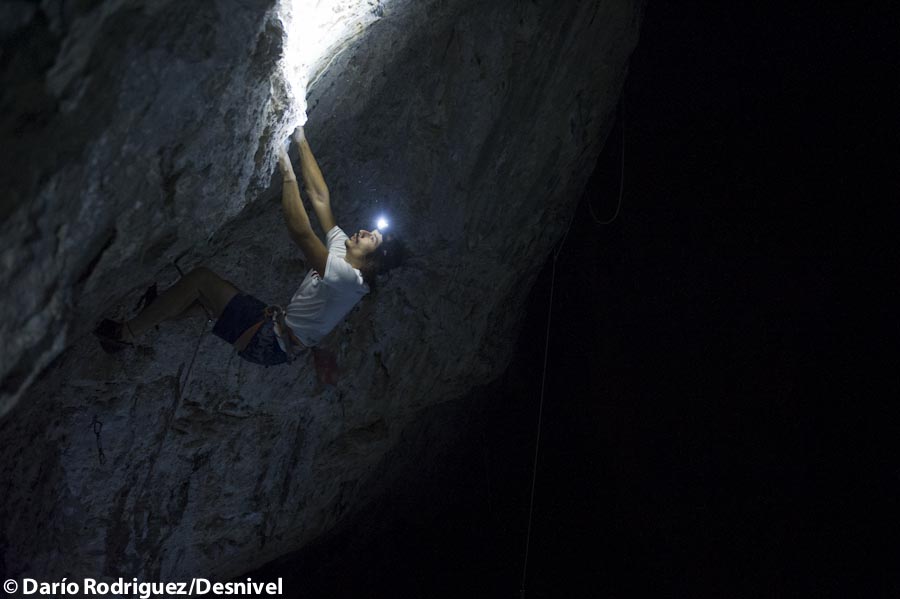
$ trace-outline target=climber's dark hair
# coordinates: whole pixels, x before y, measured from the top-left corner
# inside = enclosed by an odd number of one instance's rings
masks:
[[[377,285],[377,276],[399,266],[404,262],[406,255],[406,248],[404,242],[392,234],[385,234],[382,242],[376,250],[367,255],[364,263],[360,269],[365,283],[369,286],[370,291],[374,291]]]

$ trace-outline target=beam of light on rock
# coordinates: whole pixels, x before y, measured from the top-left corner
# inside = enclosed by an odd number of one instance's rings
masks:
[[[297,126],[305,124],[307,116],[306,96],[308,89],[314,86],[318,77],[325,72],[332,62],[363,33],[368,26],[382,17],[386,0],[280,0],[278,7],[285,33],[282,69],[290,97],[298,114]]]

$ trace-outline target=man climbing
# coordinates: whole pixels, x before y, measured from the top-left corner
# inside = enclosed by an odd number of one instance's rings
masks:
[[[94,331],[105,351],[112,353],[133,345],[136,339],[158,323],[178,317],[188,311],[203,306],[216,320],[213,333],[235,346],[240,356],[249,361],[266,366],[290,362],[294,356],[318,344],[374,286],[376,273],[398,265],[403,252],[399,241],[385,242],[381,232],[361,229],[350,238],[337,225],[331,209],[329,191],[302,128],[298,127],[292,136],[299,150],[301,173],[309,198],[326,236],[325,244],[315,235],[301,197],[296,176],[286,150],[282,149],[278,158],[283,181],[282,205],[290,237],[301,249],[310,268],[287,307],[272,306],[240,290],[231,283],[205,267],[195,268],[145,306],[135,318],[122,322],[104,319]]]

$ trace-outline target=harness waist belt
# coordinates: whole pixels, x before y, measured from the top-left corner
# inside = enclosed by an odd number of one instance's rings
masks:
[[[288,362],[292,361],[294,357],[305,352],[308,348],[299,339],[285,322],[285,311],[281,306],[271,305],[264,309],[262,319],[245,330],[233,344],[239,353],[245,350],[253,337],[267,321],[272,321],[275,334],[279,338],[287,356]]]

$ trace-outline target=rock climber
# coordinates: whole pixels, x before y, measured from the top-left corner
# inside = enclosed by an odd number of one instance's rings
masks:
[[[302,199],[294,170],[286,150],[279,151],[279,166],[282,176],[282,205],[290,237],[300,247],[310,268],[286,308],[270,305],[244,292],[208,268],[198,267],[189,272],[168,289],[147,303],[137,317],[119,322],[105,318],[94,331],[105,351],[113,353],[133,345],[136,339],[160,322],[173,319],[201,306],[216,319],[212,332],[237,348],[239,356],[251,362],[268,366],[290,362],[296,356],[317,345],[375,285],[375,275],[400,264],[404,247],[398,239],[386,238],[381,231],[360,229],[350,237],[337,225],[331,208],[329,191],[305,135],[303,127],[298,127],[291,136],[299,150],[300,169],[310,202],[327,237],[324,244],[314,232]]]

